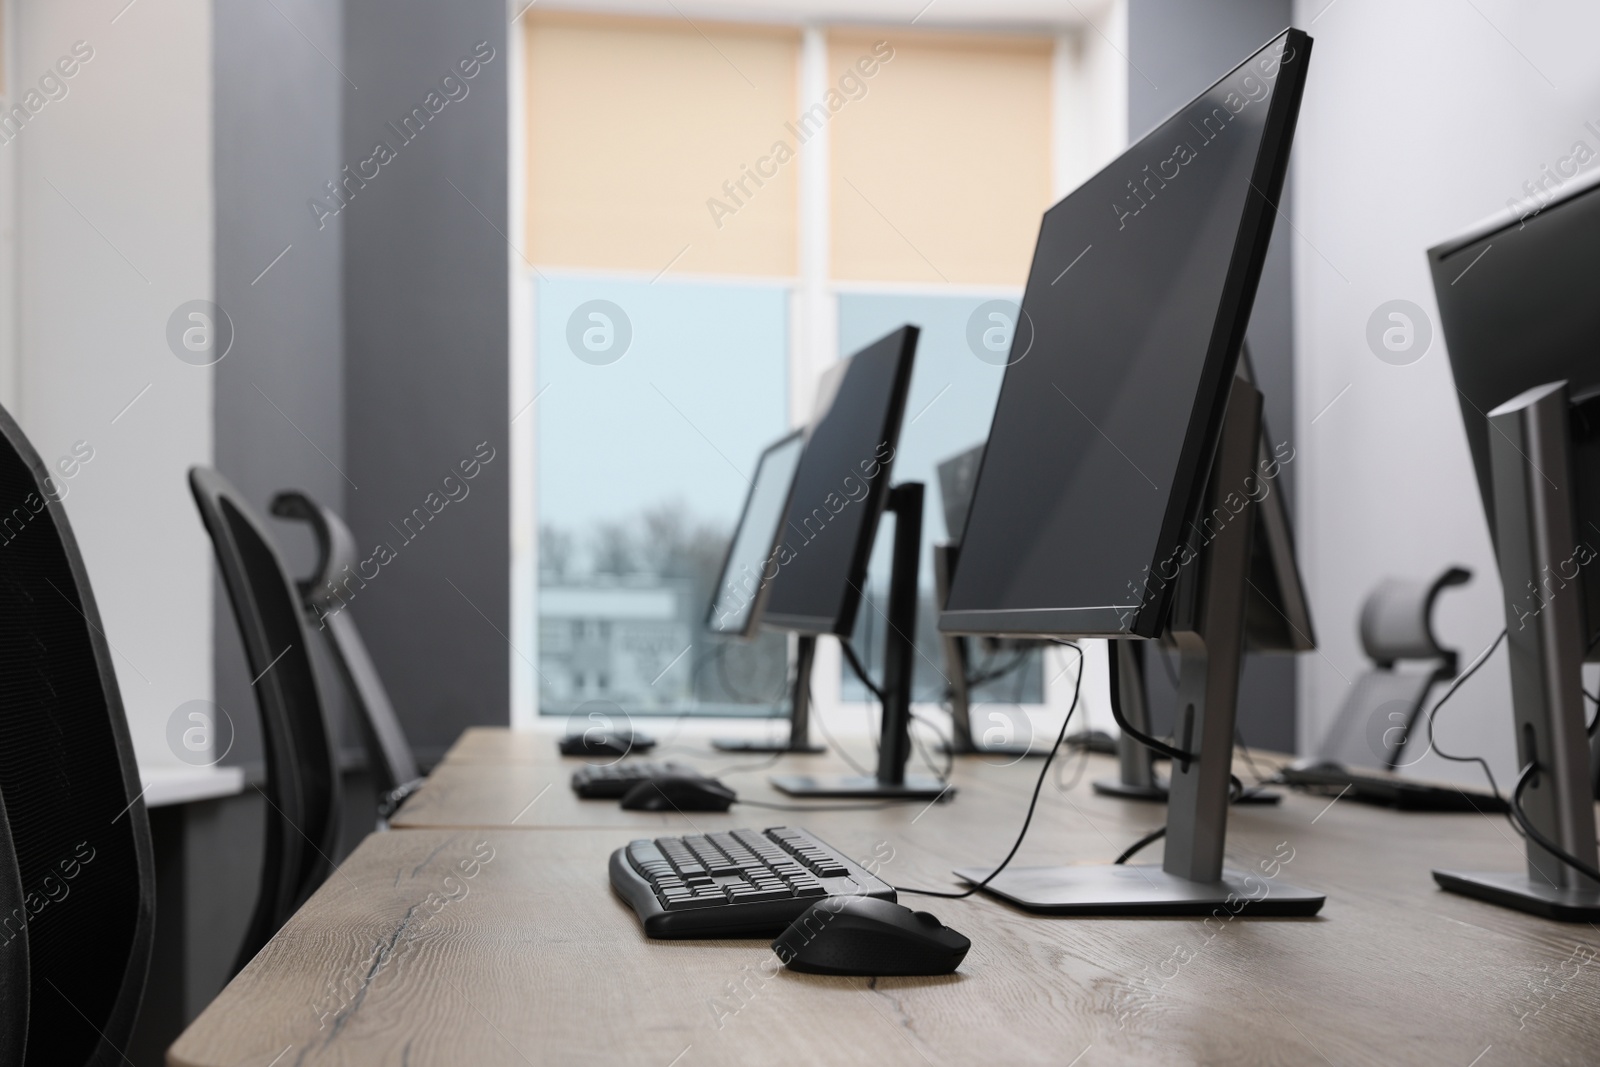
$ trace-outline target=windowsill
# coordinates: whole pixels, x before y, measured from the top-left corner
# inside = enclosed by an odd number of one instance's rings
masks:
[[[237,795],[245,788],[245,776],[242,768],[231,766],[199,767],[179,766],[163,766],[151,768],[141,768],[140,775],[144,791],[143,796],[147,808],[171,806]]]

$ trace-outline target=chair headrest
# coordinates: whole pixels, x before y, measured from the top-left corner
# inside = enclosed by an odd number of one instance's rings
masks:
[[[1388,666],[1399,660],[1443,659],[1453,662],[1457,653],[1440,645],[1431,627],[1431,613],[1435,601],[1442,589],[1467,583],[1472,577],[1471,570],[1453,565],[1429,583],[1400,579],[1384,579],[1369,595],[1364,603],[1360,619],[1360,638],[1366,654],[1381,666]]]
[[[339,595],[337,581],[340,576],[348,576],[359,560],[353,535],[338,515],[299,490],[284,490],[275,495],[270,506],[271,513],[280,518],[305,522],[310,526],[316,539],[318,559],[310,577],[296,581],[297,589],[303,599],[313,607],[325,612],[342,605]]]

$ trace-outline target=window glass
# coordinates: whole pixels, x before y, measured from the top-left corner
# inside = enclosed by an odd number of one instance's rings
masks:
[[[788,655],[783,634],[767,634],[750,643],[709,637],[704,622],[714,583],[762,448],[787,430],[788,291],[780,286],[692,284],[556,277],[536,282],[537,350],[538,664],[541,712],[566,716],[589,701],[607,701],[632,714],[756,714],[782,711]]]

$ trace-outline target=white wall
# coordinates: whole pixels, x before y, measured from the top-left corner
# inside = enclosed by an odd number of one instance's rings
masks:
[[[47,103],[0,152],[14,155],[17,229],[16,416],[46,462],[53,462],[82,440],[94,456],[66,486],[65,504],[93,584],[142,767],[178,763],[164,740],[167,717],[183,701],[211,698],[211,552],[184,480],[189,464],[211,462],[213,371],[179,362],[165,341],[168,317],[181,302],[212,298],[211,14],[208,0],[144,0],[124,9],[122,3],[65,4],[52,0],[12,0],[8,81],[18,97],[83,40],[94,54],[68,82],[67,96]]]
[[[1457,561],[1476,571],[1472,585],[1444,595],[1438,615],[1441,639],[1474,657],[1504,626],[1500,589],[1442,338],[1412,366],[1392,366],[1377,360],[1364,341],[1365,322],[1380,302],[1406,298],[1438,320],[1424,250],[1492,213],[1580,139],[1600,150],[1600,140],[1583,125],[1600,119],[1600,69],[1592,55],[1600,35],[1600,6],[1581,0],[1531,4],[1514,0],[1335,0],[1301,0],[1295,14],[1316,40],[1294,150],[1297,421],[1301,438],[1298,536],[1322,648],[1303,662],[1300,735],[1309,746],[1326,730],[1362,664],[1355,622],[1364,594],[1384,575],[1429,576]],[[1446,750],[1488,755],[1503,788],[1514,771],[1508,674],[1502,649],[1441,711],[1439,739]],[[1481,784],[1480,770],[1428,757],[1414,773]]]

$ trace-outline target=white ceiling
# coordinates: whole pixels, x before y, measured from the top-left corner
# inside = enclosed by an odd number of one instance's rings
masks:
[[[888,26],[899,24],[924,28],[1060,29],[1082,27],[1086,20],[1103,27],[1113,0],[890,0],[537,0],[537,10],[585,11],[676,18],[794,24],[811,23],[865,23]],[[522,11],[528,0],[511,0],[513,11]]]

